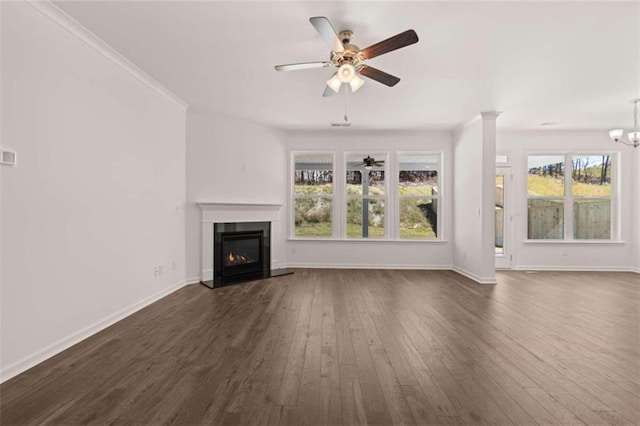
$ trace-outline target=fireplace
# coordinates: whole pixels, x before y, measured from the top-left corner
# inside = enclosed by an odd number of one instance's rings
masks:
[[[270,277],[271,272],[270,259],[270,245],[271,226],[270,222],[236,222],[232,223],[214,223],[213,249],[214,265],[212,288],[239,282]]]
[[[264,255],[263,231],[247,231],[245,232],[223,232],[221,236],[221,248],[220,252],[221,260],[221,273],[222,277],[230,277],[247,274],[258,273],[262,272],[262,259]]]
[[[281,204],[257,203],[198,202],[202,214],[200,223],[201,233],[201,274],[200,283],[210,288],[215,288],[237,283],[272,278],[292,274],[291,270],[279,267],[280,263],[279,256],[283,255],[284,238],[280,223]]]

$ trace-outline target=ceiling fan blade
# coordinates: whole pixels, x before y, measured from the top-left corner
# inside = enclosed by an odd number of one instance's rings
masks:
[[[310,22],[318,32],[323,39],[329,46],[333,51],[340,52],[344,51],[344,48],[341,41],[340,41],[336,32],[329,20],[325,17],[310,17]]]
[[[304,69],[321,68],[332,66],[331,62],[325,62],[317,62],[297,63],[291,64],[277,65],[273,68],[278,71],[291,71]]]
[[[367,65],[362,65],[358,67],[358,71],[363,75],[367,77],[377,81],[390,87],[394,86],[401,80],[399,78]]]
[[[327,85],[326,87],[325,85],[325,89],[322,95],[324,97],[328,97],[332,96],[336,94],[336,92]]]
[[[403,32],[387,39],[370,46],[359,51],[364,60],[373,58],[398,49],[418,42],[418,37],[415,31],[411,29]]]

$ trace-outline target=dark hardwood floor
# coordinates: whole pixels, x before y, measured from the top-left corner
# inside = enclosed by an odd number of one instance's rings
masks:
[[[189,285],[0,386],[2,425],[43,424],[244,424],[248,425],[375,424],[598,425],[640,425],[640,277],[633,273],[499,272],[497,286],[480,286],[451,271],[321,270],[304,269],[283,277],[211,290],[201,285]]]

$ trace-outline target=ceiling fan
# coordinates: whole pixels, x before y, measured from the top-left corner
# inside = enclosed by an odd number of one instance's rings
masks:
[[[327,86],[323,94],[324,97],[331,96],[339,91],[343,83],[348,84],[353,92],[357,91],[364,83],[363,79],[358,76],[361,75],[377,81],[390,87],[395,86],[401,79],[363,63],[363,62],[381,55],[418,42],[418,37],[415,31],[411,29],[379,42],[363,49],[351,43],[352,31],[346,30],[337,33],[330,22],[326,17],[313,17],[309,20],[323,39],[331,48],[330,61],[298,63],[274,66],[277,71],[290,71],[304,69],[332,67],[339,68],[327,82]]]

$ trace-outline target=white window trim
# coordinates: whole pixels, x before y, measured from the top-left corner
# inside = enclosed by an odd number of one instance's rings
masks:
[[[442,214],[443,204],[442,200],[443,186],[443,152],[439,151],[422,151],[413,150],[409,151],[397,151],[394,162],[396,167],[394,175],[394,188],[397,188],[394,192],[395,198],[394,202],[395,214],[395,218],[397,218],[394,222],[395,238],[400,241],[413,241],[428,242],[443,241],[442,229],[444,229],[443,222],[444,219]],[[438,157],[438,196],[400,196],[399,186],[400,158],[402,154],[407,155],[432,155]],[[401,198],[428,198],[437,200],[437,238],[415,238],[411,239],[407,238],[404,239],[400,238],[400,202]]]
[[[289,237],[290,240],[331,240],[336,238],[336,225],[335,227],[336,216],[336,152],[331,150],[298,150],[290,152],[289,181],[289,200],[290,208],[288,209]],[[296,155],[330,155],[332,159],[332,191],[331,196],[315,194],[309,195],[297,195],[295,192],[295,182],[294,178],[295,172],[295,161]],[[295,237],[295,200],[300,198],[330,198],[332,201],[332,235],[329,237],[319,237],[315,238],[303,237]]]
[[[343,215],[341,222],[342,228],[340,235],[342,239],[351,241],[352,240],[375,241],[382,240],[395,240],[390,225],[390,216],[389,201],[390,195],[389,191],[390,187],[389,181],[391,164],[390,158],[391,152],[389,151],[372,149],[370,150],[344,151],[342,157],[341,163],[343,167],[341,187],[343,198],[341,207],[341,211]],[[384,171],[385,177],[384,196],[375,196],[369,195],[365,198],[372,199],[383,200],[384,204],[384,234],[382,238],[347,237],[347,204],[350,199],[364,199],[364,196],[356,195],[348,195],[346,186],[347,158],[352,155],[365,157],[371,155],[377,159],[381,156],[384,156],[384,162],[385,166],[382,170]]]
[[[563,199],[564,213],[564,239],[531,239],[525,238],[524,243],[585,243],[589,244],[598,243],[621,243],[619,209],[619,176],[621,172],[619,166],[619,151],[604,150],[600,151],[565,151],[544,150],[540,151],[526,151],[524,157],[524,194],[528,194],[524,198],[524,212],[528,212],[528,200],[537,198],[542,199]],[[611,194],[609,198],[611,202],[611,212],[610,239],[575,239],[573,230],[574,220],[572,185],[573,163],[572,158],[574,156],[595,156],[610,155],[612,172],[611,177]],[[564,156],[564,196],[551,196],[529,197],[528,192],[528,157],[537,156]],[[526,214],[527,220],[523,220],[524,236],[528,236],[528,213]],[[592,197],[596,198],[608,198],[606,197]]]
[[[307,149],[301,149],[289,150],[289,201],[290,207],[287,211],[288,231],[288,241],[377,243],[375,242],[392,243],[427,244],[448,242],[444,231],[446,219],[443,214],[445,201],[441,194],[446,194],[444,151],[401,150],[373,148],[344,151],[340,149],[323,150]],[[437,197],[430,197],[438,200],[437,222],[438,232],[438,237],[429,239],[400,239],[399,234],[399,203],[400,197],[398,189],[399,183],[399,154],[411,154],[434,155],[439,157],[438,182],[439,192]],[[385,196],[372,196],[371,198],[385,199],[385,233],[384,238],[346,238],[346,213],[347,209],[346,180],[346,159],[349,154],[361,154],[366,157],[367,153],[375,153],[385,157]],[[333,162],[333,190],[331,196],[321,195],[296,196],[294,179],[296,155],[330,155]],[[295,198],[332,198],[332,237],[319,237],[315,238],[295,236]]]

